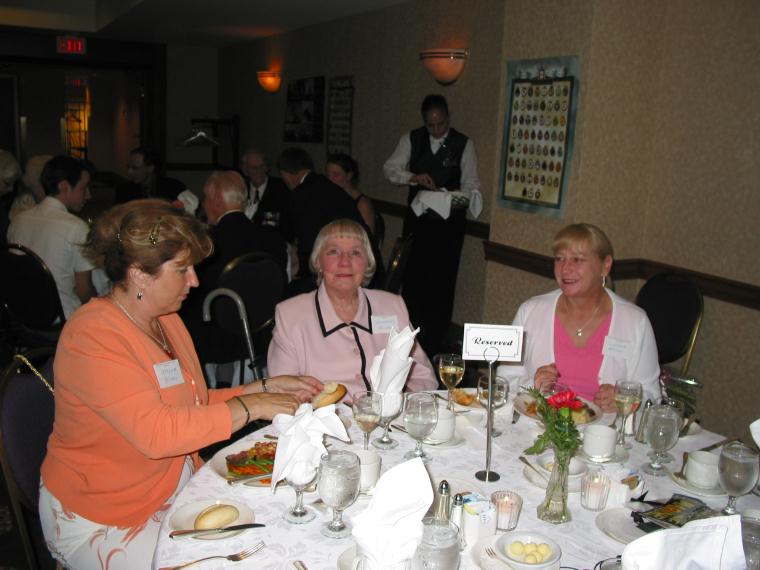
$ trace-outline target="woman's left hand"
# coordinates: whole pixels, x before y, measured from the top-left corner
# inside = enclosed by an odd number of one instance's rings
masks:
[[[294,395],[298,398],[300,402],[309,402],[315,396],[321,392],[323,388],[323,384],[315,378],[310,376],[298,376],[282,375],[267,379],[266,383],[267,388],[270,392],[289,393]]]
[[[616,407],[614,399],[614,386],[610,384],[602,384],[599,389],[594,398],[594,402],[606,413],[612,412],[616,412]]]

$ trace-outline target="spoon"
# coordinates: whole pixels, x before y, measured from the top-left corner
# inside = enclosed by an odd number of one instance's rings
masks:
[[[521,455],[520,457],[519,455],[519,460],[531,469],[536,473],[543,479],[548,483],[549,482],[548,478],[533,465],[525,456]]]
[[[689,456],[689,452],[684,452],[683,455],[683,462],[681,468],[679,472],[673,474],[674,477],[680,479],[685,479],[685,470],[688,460]]]

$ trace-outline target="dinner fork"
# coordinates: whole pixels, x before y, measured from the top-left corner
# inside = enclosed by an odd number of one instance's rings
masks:
[[[225,556],[223,555],[219,555],[202,558],[194,561],[177,566],[169,567],[164,567],[158,570],[178,570],[190,567],[205,561],[213,559],[225,559],[230,561],[237,562],[247,558],[254,554],[265,547],[265,543],[262,540],[252,547],[243,551]]]
[[[497,556],[494,550],[490,547],[486,547],[485,552],[490,559],[496,560],[501,563],[501,564],[506,566],[504,562]]]

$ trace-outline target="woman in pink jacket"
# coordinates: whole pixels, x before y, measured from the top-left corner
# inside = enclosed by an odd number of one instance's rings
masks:
[[[273,336],[268,355],[269,374],[308,374],[327,382],[332,381],[345,384],[349,397],[356,392],[370,389],[369,371],[375,356],[385,348],[391,327],[400,330],[410,325],[407,308],[401,297],[384,291],[364,289],[374,273],[375,261],[367,234],[359,224],[350,220],[338,220],[325,226],[318,235],[310,259],[310,267],[317,276],[318,289],[282,302],[277,306]],[[438,384],[428,358],[416,342],[411,355],[415,361],[411,368],[406,386],[411,391],[434,390]]]

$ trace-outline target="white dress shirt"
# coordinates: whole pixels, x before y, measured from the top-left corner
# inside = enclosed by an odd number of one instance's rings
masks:
[[[251,183],[248,184],[249,195],[247,204],[245,210],[245,215],[250,219],[252,219],[258,209],[260,203],[266,189],[268,182],[268,176],[264,182],[264,183],[257,187]]]

